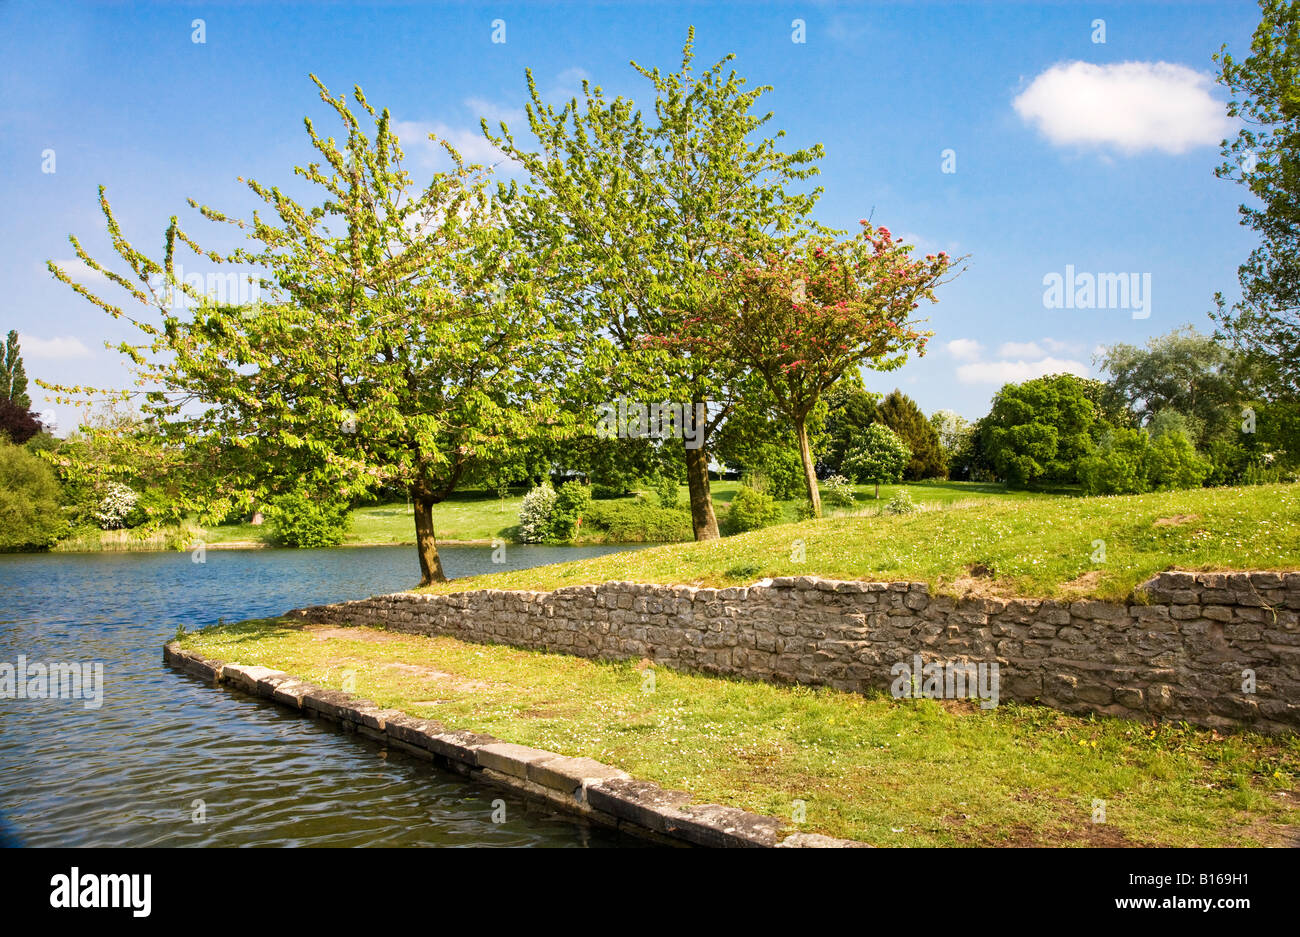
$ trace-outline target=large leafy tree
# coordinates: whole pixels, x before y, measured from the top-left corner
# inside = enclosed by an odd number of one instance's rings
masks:
[[[783,132],[762,136],[771,115],[754,110],[767,86],[750,88],[728,65],[730,55],[703,71],[694,70],[694,30],[690,30],[679,70],[668,74],[632,63],[633,69],[650,82],[655,96],[653,114],[648,117],[622,96],[610,101],[599,88],[584,82],[582,95],[559,108],[544,103],[529,72],[527,118],[537,149],[519,142],[503,122],[496,137],[483,122],[487,137],[526,169],[530,180],[507,195],[512,221],[534,256],[546,258],[544,273],[548,303],[578,325],[584,346],[573,353],[584,364],[564,391],[569,404],[592,413],[599,404],[624,394],[645,402],[666,400],[709,408],[701,446],[683,449],[695,537],[704,541],[719,536],[709,486],[710,436],[726,419],[742,376],[730,363],[711,355],[647,344],[647,337],[676,334],[685,321],[698,314],[716,290],[715,275],[736,262],[721,246],[765,236],[788,236],[803,227],[820,191],[796,192],[791,187],[816,173],[821,145],[786,153],[777,148]]]
[[[1244,123],[1235,140],[1223,142],[1224,161],[1215,173],[1244,185],[1259,202],[1239,206],[1240,222],[1258,232],[1261,242],[1238,271],[1243,299],[1229,307],[1221,295],[1216,296],[1218,311],[1214,316],[1224,333],[1258,362],[1272,397],[1300,398],[1300,298],[1300,6],[1289,0],[1260,0],[1261,19],[1252,39],[1250,56],[1238,61],[1223,48],[1214,58],[1220,65],[1219,81],[1231,92],[1228,115]]]
[[[913,349],[923,354],[929,332],[920,331],[914,314],[921,300],[934,300],[934,289],[951,265],[946,253],[913,260],[910,246],[895,240],[887,228],[875,229],[865,219],[857,237],[840,241],[824,235],[814,235],[793,246],[766,252],[757,263],[743,263],[718,275],[721,288],[672,334],[659,337],[668,347],[686,347],[696,354],[730,362],[761,375],[778,411],[793,429],[814,515],[820,516],[820,501],[807,421],[823,395],[849,371],[863,365],[879,370],[899,368]],[[931,437],[935,435],[922,414],[919,420]]]
[[[172,473],[204,482],[185,491],[188,505],[217,516],[304,486],[344,499],[381,485],[405,487],[412,498],[422,585],[445,578],[432,525],[432,508],[472,475],[478,462],[491,463],[518,438],[564,427],[543,383],[552,328],[542,306],[529,297],[530,258],[518,246],[491,195],[488,177],[445,144],[454,168],[417,187],[402,164],[403,154],[386,110],[377,113],[357,87],[352,98],[373,126],[367,132],[344,96],[335,97],[313,76],[322,100],[343,123],[344,142],[319,136],[310,118],[304,123],[319,160],[294,171],[320,193],[317,205],[302,205],[280,188],[251,180],[246,184],[270,209],[246,222],[205,207],[206,219],[232,224],[248,236],[248,245],[209,260],[252,266],[269,296],[254,306],[218,305],[175,276],[174,254],[181,245],[202,251],[173,218],[166,232],[163,259],[155,262],[127,244],[101,189],[101,205],[118,255],[130,268],[130,278],[108,271],[71,238],[78,257],[161,315],[159,324],[135,318],[145,341],[121,347],[141,371],[144,414],[156,423],[174,460]],[[52,263],[53,274],[116,317],[123,311],[69,279]],[[198,305],[178,310],[166,294],[179,289]]]
[[[981,423],[981,442],[985,455],[998,474],[1014,486],[1022,487],[1036,481],[1072,482],[1076,479],[1078,462],[1092,450],[1098,422],[1095,409],[1083,380],[1071,374],[1058,374],[1004,386],[995,397],[990,414]]]
[[[1182,414],[1189,419],[1196,443],[1203,445],[1236,429],[1243,403],[1251,397],[1243,364],[1230,348],[1190,327],[1149,339],[1145,348],[1123,343],[1107,346],[1100,357],[1101,368],[1109,374],[1109,386],[1122,402],[1144,423],[1149,423],[1159,413],[1168,410]]]
[[[915,400],[895,389],[883,399],[877,408],[877,419],[900,436],[909,447],[911,455],[904,473],[905,478],[913,480],[946,476],[947,470],[939,434]]]
[[[0,401],[7,401],[23,411],[31,410],[31,400],[27,393],[28,381],[22,359],[18,339],[18,332],[9,330],[3,350],[0,354]]]

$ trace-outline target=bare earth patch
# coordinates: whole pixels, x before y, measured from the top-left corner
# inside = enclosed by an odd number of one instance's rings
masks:
[[[1181,514],[1167,517],[1158,518],[1153,521],[1153,526],[1157,527],[1172,526],[1180,526],[1200,518],[1200,514]]]
[[[1061,592],[1068,595],[1090,595],[1095,591],[1100,581],[1102,574],[1100,570],[1091,570],[1061,585]]]

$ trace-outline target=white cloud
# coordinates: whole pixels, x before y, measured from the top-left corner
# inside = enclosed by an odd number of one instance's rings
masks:
[[[1035,125],[1053,144],[1113,147],[1127,154],[1153,149],[1177,155],[1197,146],[1217,144],[1231,129],[1223,104],[1211,97],[1212,77],[1187,67],[1167,62],[1132,62],[1104,65],[1078,61],[1056,64],[1036,77],[1012,104],[1023,119]]]
[[[469,98],[464,101],[466,107],[478,118],[486,119],[491,130],[496,134],[499,122],[504,121],[514,131],[524,122],[526,115],[522,109],[504,106],[482,98]]]
[[[23,334],[20,338],[20,346],[24,357],[59,359],[82,358],[91,356],[90,350],[76,337],[59,337],[44,339]]]
[[[450,157],[442,146],[429,139],[430,133],[450,143],[466,163],[491,166],[505,159],[504,154],[485,139],[479,127],[465,128],[453,127],[443,122],[394,121],[391,128],[398,138],[405,153],[427,168],[449,169],[452,164]]]
[[[566,100],[581,95],[582,81],[590,81],[591,77],[588,72],[577,66],[567,68],[559,73],[552,84],[548,94],[544,95],[544,100],[559,99]]]
[[[946,343],[945,348],[951,356],[960,360],[973,360],[979,357],[983,347],[979,342],[971,339],[956,339]]]
[[[1001,345],[998,352],[998,356],[1004,358],[1041,358],[1047,354],[1037,342],[1009,342]]]
[[[55,260],[54,264],[62,270],[76,282],[108,282],[107,277],[101,272],[90,267],[80,259],[72,259]]]
[[[991,362],[975,362],[962,365],[957,368],[958,381],[969,384],[994,384],[1017,383],[1051,374],[1070,373],[1085,378],[1089,372],[1088,366],[1082,362],[1048,356],[1036,361],[1016,360],[1007,360]]]

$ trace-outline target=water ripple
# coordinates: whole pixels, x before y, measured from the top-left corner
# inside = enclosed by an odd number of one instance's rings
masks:
[[[43,846],[517,846],[582,847],[641,845],[635,841],[557,814],[492,788],[477,786],[395,750],[236,692],[216,690],[161,663],[161,646],[182,623],[188,628],[408,587],[414,578],[415,554],[410,547],[295,551],[208,551],[206,564],[192,564],[188,554],[0,555],[0,661],[103,662],[105,695],[100,709],[85,709],[80,700],[0,699],[0,811],[25,844]],[[454,575],[495,570],[486,548],[447,548],[443,558]],[[578,557],[577,549],[514,547],[511,568]],[[491,822],[497,800],[505,801],[505,823]]]

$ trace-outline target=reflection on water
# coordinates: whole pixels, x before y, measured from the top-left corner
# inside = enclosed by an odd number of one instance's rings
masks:
[[[160,648],[178,629],[275,614],[289,609],[408,588],[419,576],[413,546],[313,550],[208,551],[201,565],[187,554],[0,555],[0,662],[103,662],[104,702],[100,709],[85,709],[80,700],[0,699],[0,812],[24,845],[264,845],[620,846],[640,843],[530,805],[493,788],[473,785],[409,756],[234,691],[218,690],[163,665]],[[446,547],[441,551],[449,575],[460,576],[600,555],[619,547],[511,547],[505,566],[491,564],[491,547]],[[506,823],[492,823],[493,800],[506,801]]]

